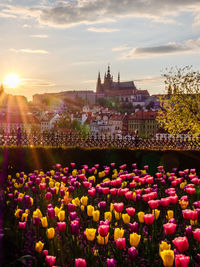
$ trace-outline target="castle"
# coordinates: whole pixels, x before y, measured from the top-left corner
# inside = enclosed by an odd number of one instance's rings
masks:
[[[140,101],[145,99],[149,97],[149,92],[146,90],[138,90],[135,85],[133,81],[129,81],[123,82],[120,81],[120,73],[118,73],[118,81],[116,82],[113,81],[113,76],[111,76],[110,71],[110,66],[108,66],[108,69],[104,76],[104,80],[103,84],[101,81],[100,72],[99,72],[97,81],[96,92],[97,96],[102,96],[108,98],[117,97],[120,101],[121,102],[127,102]]]

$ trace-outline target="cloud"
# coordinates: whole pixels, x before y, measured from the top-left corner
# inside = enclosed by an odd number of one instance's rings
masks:
[[[37,38],[48,38],[48,35],[44,34],[38,34],[36,35],[30,35],[30,37]]]
[[[200,51],[200,38],[199,38],[195,40],[188,40],[184,42],[180,43],[170,43],[157,46],[145,47],[139,47],[131,49],[128,53],[124,53],[121,57],[120,59],[142,58],[146,58],[158,56],[168,55],[186,53],[195,53],[195,52],[199,53]]]
[[[22,86],[27,87],[27,86],[34,87],[52,87],[56,85],[54,82],[48,81],[41,79],[25,78],[21,80],[21,82]]]
[[[121,51],[130,49],[130,47],[126,45],[123,45],[118,47],[112,48],[112,51],[116,52],[120,52]]]
[[[47,54],[50,53],[46,50],[38,49],[31,49],[27,48],[23,49],[16,49],[12,48],[8,50],[12,51],[10,52],[23,53],[38,54]]]
[[[148,76],[146,77],[141,78],[137,79],[134,79],[134,82],[142,83],[146,83],[153,82],[163,81],[163,77],[159,76]]]
[[[90,27],[92,28],[88,28],[88,31],[100,33],[109,33],[119,31],[119,29],[115,28],[102,28]]]
[[[30,17],[37,19],[40,24],[56,27],[69,27],[81,24],[95,24],[99,22],[105,23],[108,20],[114,20],[128,16],[139,18],[147,18],[159,23],[175,23],[176,21],[175,17],[182,12],[191,12],[194,17],[198,17],[200,12],[200,4],[199,0],[167,0],[163,1],[153,0],[76,0],[72,1],[43,1],[41,5],[37,5],[30,7],[26,7],[10,5],[6,5],[4,9],[0,11],[6,14],[21,16],[22,19]]]

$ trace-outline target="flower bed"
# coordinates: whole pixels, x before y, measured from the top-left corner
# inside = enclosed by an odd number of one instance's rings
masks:
[[[4,217],[4,235],[10,238],[15,248],[15,261],[35,266],[151,266],[155,265],[160,266],[200,266],[200,227],[199,223],[200,209],[200,181],[195,169],[180,171],[174,170],[170,173],[165,173],[163,167],[159,166],[156,174],[152,177],[148,172],[148,166],[144,166],[143,170],[139,170],[136,164],[132,164],[132,168],[128,170],[126,163],[116,168],[115,163],[101,167],[97,164],[91,168],[84,164],[81,169],[77,169],[75,162],[66,167],[57,164],[54,169],[46,172],[38,171],[29,174],[17,173],[15,177],[8,176],[8,183],[5,196],[6,206]]]

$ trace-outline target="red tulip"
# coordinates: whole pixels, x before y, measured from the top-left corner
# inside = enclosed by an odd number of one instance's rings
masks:
[[[102,190],[103,194],[105,195],[109,194],[109,189],[110,191],[109,187],[103,187]]]
[[[96,192],[96,189],[93,187],[88,190],[88,194],[92,197],[95,196]]]
[[[113,188],[111,189],[110,190],[110,194],[112,195],[116,195],[118,190],[117,188]]]
[[[161,200],[161,205],[165,207],[169,206],[170,202],[170,198],[168,197],[164,198],[161,198],[160,202]]]
[[[133,197],[133,192],[131,191],[129,191],[125,193],[125,196],[127,200],[131,200]]]
[[[159,205],[159,200],[151,200],[147,202],[149,203],[148,204],[151,209],[157,209]]]
[[[75,260],[75,267],[86,267],[87,265],[86,261],[84,260],[86,259],[78,258],[76,259]]]
[[[173,223],[167,223],[163,225],[164,229],[166,235],[170,235],[174,234],[175,230],[177,225]]]
[[[109,229],[109,225],[100,225],[98,229],[98,234],[99,232],[100,236],[105,237],[108,235]]]
[[[20,229],[24,230],[26,225],[26,222],[19,222],[18,225],[19,225],[19,229]]]
[[[55,256],[51,256],[47,255],[45,259],[48,266],[53,266],[54,265],[56,260],[56,256],[54,257]]]
[[[121,250],[125,249],[126,245],[126,239],[124,238],[118,238],[116,241],[116,245],[118,249],[123,249]]]
[[[122,202],[120,203],[114,203],[114,208],[116,212],[121,213],[122,212],[124,207],[124,203]]]
[[[183,252],[187,250],[189,245],[187,237],[183,236],[185,237],[178,237],[176,238],[172,241],[173,243],[179,251],[180,252],[182,253]]]
[[[57,222],[57,225],[60,232],[64,232],[66,229],[66,222]]]
[[[189,261],[190,261],[190,257],[188,256],[186,256],[182,254],[177,254],[175,257],[175,267],[188,267]]]
[[[196,228],[198,229],[195,229],[195,231],[193,231],[193,235],[194,239],[198,242],[200,242],[200,228]]]
[[[145,224],[149,225],[153,224],[154,219],[154,215],[152,214],[145,214],[143,218],[144,218],[144,220]]]
[[[131,207],[127,208],[126,207],[126,212],[127,212],[129,216],[133,217],[135,213],[135,208]]]

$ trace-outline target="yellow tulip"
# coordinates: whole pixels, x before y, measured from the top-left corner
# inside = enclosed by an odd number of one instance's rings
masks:
[[[161,257],[161,252],[164,250],[170,250],[171,248],[171,244],[166,243],[168,242],[162,241],[160,245],[159,246],[159,254]]]
[[[110,223],[112,220],[112,213],[110,212],[105,212],[104,215],[104,220],[108,220]]]
[[[52,188],[54,187],[54,182],[52,181],[49,182],[49,187]]]
[[[130,245],[136,247],[137,247],[140,241],[141,237],[142,236],[137,234],[137,233],[134,233],[130,234]]]
[[[100,217],[100,212],[101,211],[97,210],[93,212],[93,221],[98,222]]]
[[[50,172],[52,177],[55,173],[55,172],[56,171],[52,170]]]
[[[190,220],[190,224],[193,225],[197,225],[197,220]]]
[[[32,207],[33,203],[33,199],[34,198],[30,197],[31,205]]]
[[[36,215],[37,213],[36,217],[37,216],[41,219],[43,216],[41,211],[39,211],[41,210],[37,208],[36,211]]]
[[[47,231],[47,235],[48,239],[53,239],[55,235],[55,229],[53,228],[48,228]]]
[[[79,206],[80,206],[80,201],[78,197],[72,200],[72,205],[73,203],[76,207]]]
[[[174,218],[174,214],[173,210],[169,210],[168,209],[166,218],[169,220],[173,218]]]
[[[160,210],[156,209],[154,209],[153,211],[152,209],[152,214],[153,214],[155,219],[157,220],[158,219],[160,214]]]
[[[88,179],[89,183],[92,179],[95,183],[95,179],[96,181],[94,174],[92,177],[91,175]]]
[[[58,213],[58,217],[59,221],[64,221],[65,219],[65,212],[66,211],[62,210]]]
[[[24,212],[22,215],[21,220],[22,221],[26,221],[27,223],[27,220],[28,214]]]
[[[114,208],[114,204],[112,203],[110,203],[110,212],[112,212]]]
[[[85,210],[85,206],[83,205],[81,205],[81,211],[84,211]]]
[[[87,196],[83,196],[83,198],[82,196],[80,200],[82,204],[82,205],[87,206],[88,201],[88,197]]]
[[[142,211],[138,213],[138,218],[140,223],[144,223],[144,211],[143,213]]]
[[[74,177],[78,174],[77,169],[74,169],[72,172],[73,177]]]
[[[43,249],[44,245],[45,244],[40,241],[36,243],[35,246],[35,250],[39,253],[41,253]]]
[[[94,251],[94,256],[98,256],[98,250],[96,248]]]
[[[174,258],[174,251],[172,250],[164,250],[160,253],[161,255],[161,257],[163,261],[163,265],[166,267],[171,267],[173,266]]]
[[[92,228],[86,228],[85,232],[87,240],[92,241],[95,239],[96,229]]]
[[[122,214],[122,217],[123,221],[125,224],[129,224],[130,222],[130,216],[126,213],[127,214]]]
[[[17,209],[15,212],[15,217],[20,218],[20,213],[22,210],[21,209]]]
[[[54,209],[55,213],[56,218],[57,217],[59,212],[60,212],[61,209],[56,206]]]
[[[97,240],[98,244],[102,245],[106,245],[108,243],[109,233],[108,234],[105,238],[99,235],[97,236]]]
[[[179,203],[182,209],[186,209],[189,203],[187,202],[189,201],[179,200]]]
[[[43,217],[39,220],[41,220],[41,222],[43,228],[47,228],[48,227],[48,223],[46,215],[45,217]]]
[[[87,215],[91,217],[93,216],[94,208],[92,205],[88,205],[87,208]]]
[[[119,238],[123,238],[124,233],[124,229],[123,228],[119,229],[121,228],[115,228],[114,233],[114,241],[115,241]]]
[[[115,211],[114,212],[116,221],[117,220],[121,219],[120,218],[120,213],[119,213]]]

